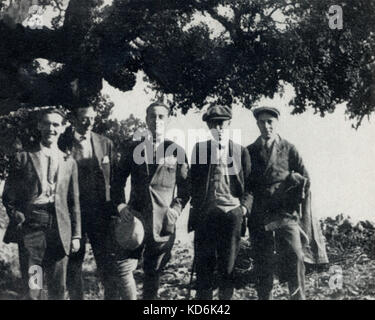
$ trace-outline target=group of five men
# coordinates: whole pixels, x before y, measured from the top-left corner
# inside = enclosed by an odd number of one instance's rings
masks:
[[[99,275],[104,287],[105,299],[137,299],[137,290],[133,274],[139,259],[143,256],[143,299],[157,299],[161,272],[170,259],[176,233],[176,221],[189,201],[191,206],[188,225],[189,232],[194,230],[194,265],[197,277],[196,300],[212,299],[218,273],[219,299],[231,299],[234,291],[234,268],[246,222],[250,233],[259,299],[272,299],[273,274],[281,269],[280,276],[287,281],[292,299],[304,299],[305,253],[318,233],[310,228],[313,224],[310,217],[301,217],[301,205],[309,191],[309,176],[295,147],[277,134],[277,126],[280,114],[277,108],[263,107],[255,109],[254,113],[261,135],[255,142],[246,148],[229,139],[227,134],[232,116],[231,108],[219,105],[210,105],[203,117],[214,139],[196,144],[193,150],[190,168],[184,149],[163,136],[170,116],[170,107],[158,102],[150,105],[146,111],[147,134],[128,141],[119,158],[111,140],[92,132],[96,115],[93,107],[75,108],[73,126],[65,131],[65,117],[57,108],[42,111],[37,122],[42,141],[35,148],[16,154],[4,188],[3,199],[10,221],[3,241],[18,243],[21,271],[25,286],[25,298],[38,299],[42,290],[30,284],[31,267],[40,266],[47,281],[49,299],[64,299],[66,288],[71,299],[84,299],[82,269],[87,239],[91,244]],[[145,236],[138,245],[131,247],[119,246],[113,231],[120,221],[127,222],[141,221]],[[314,243],[320,253],[319,262],[327,262],[322,239],[315,239]],[[131,176],[130,199],[126,201],[124,187]],[[301,219],[307,220],[307,230],[301,227]]]

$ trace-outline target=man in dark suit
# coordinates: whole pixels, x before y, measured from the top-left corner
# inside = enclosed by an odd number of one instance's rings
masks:
[[[273,277],[275,273],[279,274],[279,280],[288,282],[291,299],[300,300],[305,299],[305,272],[303,243],[309,244],[312,240],[306,235],[311,233],[301,228],[300,206],[307,194],[310,182],[309,175],[295,146],[279,136],[277,130],[280,113],[278,109],[271,107],[262,107],[254,110],[254,114],[261,134],[259,138],[248,147],[252,163],[251,186],[254,196],[253,208],[249,220],[249,228],[254,255],[255,272],[257,279],[256,287],[259,299],[265,300],[272,299]],[[321,257],[326,260],[325,248]]]
[[[116,157],[112,141],[105,137],[92,132],[96,116],[96,112],[93,107],[79,107],[73,110],[73,128],[68,129],[65,134],[61,137],[59,144],[62,150],[72,155],[77,162],[78,170],[82,223],[82,238],[80,251],[70,257],[68,265],[68,289],[71,300],[83,300],[83,292],[82,267],[85,254],[85,244],[88,238],[92,248],[96,263],[99,276],[104,286],[105,299],[109,299],[113,298],[112,286],[107,281],[109,269],[105,244],[108,231],[108,227],[111,215],[114,211],[110,196],[110,190],[113,173],[113,168]]]
[[[143,299],[152,300],[157,298],[160,274],[171,257],[171,251],[175,238],[175,224],[189,198],[188,163],[184,150],[174,142],[164,139],[164,131],[170,115],[169,107],[161,103],[153,103],[147,109],[146,121],[149,131],[143,138],[134,136],[133,141],[129,142],[126,151],[122,154],[112,189],[113,200],[118,207],[119,211],[124,210],[135,212],[144,225],[145,235],[143,255],[144,269]],[[130,200],[126,206],[124,190],[129,174],[131,178],[131,189]],[[129,254],[129,259],[139,256],[141,251],[139,248],[138,255],[134,252]],[[177,196],[174,195],[177,186]],[[126,263],[126,256],[124,256],[124,263]]]
[[[60,111],[55,109],[48,109],[41,112],[38,123],[38,128],[41,134],[41,143],[31,150],[18,153],[14,160],[4,187],[3,201],[10,219],[10,223],[4,238],[4,243],[17,242],[19,247],[20,264],[26,292],[29,299],[40,299],[44,272],[47,280],[49,299],[65,299],[67,256],[79,250],[81,234],[79,197],[77,167],[76,162],[58,149],[57,142],[60,135],[64,130],[65,115]],[[43,273],[39,274],[40,269]]]
[[[195,256],[197,280],[197,291],[196,300],[209,300],[213,298],[214,276],[215,267],[218,266],[219,276],[219,298],[223,300],[231,299],[234,291],[233,272],[235,261],[238,254],[244,216],[250,212],[252,204],[252,196],[249,190],[248,180],[251,170],[251,163],[247,149],[231,141],[227,135],[232,115],[231,109],[225,106],[211,105],[203,117],[203,121],[206,121],[214,139],[196,144],[192,154],[191,171],[192,191],[191,208],[189,220],[189,231],[195,231]]]

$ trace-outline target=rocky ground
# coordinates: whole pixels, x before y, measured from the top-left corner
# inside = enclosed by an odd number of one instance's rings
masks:
[[[347,217],[340,215],[335,218],[327,218],[321,222],[324,234],[327,240],[327,249],[331,263],[320,270],[309,270],[306,281],[307,298],[313,300],[375,300],[375,226],[372,222],[364,221],[355,224]],[[176,300],[193,298],[195,294],[194,286],[190,286],[193,249],[192,243],[193,235],[186,233],[186,217],[181,218],[178,225],[178,236],[173,251],[173,257],[166,268],[161,280],[160,298],[164,300]],[[21,287],[18,260],[17,249],[15,245],[7,245],[0,243],[0,299],[19,299],[18,293]],[[237,288],[233,299],[240,300],[254,300],[258,298],[252,283],[251,260],[248,254],[251,249],[247,239],[243,238],[237,269]],[[103,299],[103,290],[96,277],[94,260],[89,246],[89,253],[86,257],[84,266],[85,294],[85,299]],[[276,279],[274,293],[276,299],[288,299],[287,284],[279,284]],[[1,208],[0,217],[0,237],[2,238],[7,221],[3,208]],[[142,291],[142,271],[139,267],[135,273],[139,297]]]

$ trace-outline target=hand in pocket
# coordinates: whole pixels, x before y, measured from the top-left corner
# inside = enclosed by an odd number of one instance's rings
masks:
[[[169,208],[164,218],[163,227],[163,233],[169,234],[173,234],[175,229],[175,225],[179,216],[179,212],[175,209],[173,208]]]
[[[22,225],[25,220],[25,217],[23,213],[19,211],[15,211],[14,214],[14,222],[17,226],[17,227],[21,225]]]

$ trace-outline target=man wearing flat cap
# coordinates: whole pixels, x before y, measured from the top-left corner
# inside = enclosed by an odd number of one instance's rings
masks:
[[[250,192],[248,182],[251,166],[250,158],[247,149],[229,139],[228,131],[233,113],[229,107],[214,104],[209,107],[203,117],[214,139],[208,141],[197,143],[193,150],[191,167],[192,195],[188,231],[195,231],[194,245],[195,249],[195,260],[197,279],[197,300],[213,300],[213,291],[216,287],[215,283],[219,283],[219,297],[222,301],[231,299],[234,291],[233,274],[234,265],[239,249],[242,225],[245,215],[250,212],[252,204],[252,196]],[[219,282],[215,282],[214,272],[217,266]]]
[[[143,247],[129,253],[129,258],[135,259],[140,257],[143,249],[143,267],[144,271],[143,300],[153,300],[157,298],[161,272],[171,257],[171,251],[175,240],[176,222],[190,197],[188,170],[188,162],[183,148],[171,141],[164,138],[165,128],[169,121],[170,111],[169,107],[159,101],[150,105],[146,111],[146,121],[148,129],[145,134],[138,132],[134,135],[132,141],[128,142],[121,156],[120,162],[115,175],[115,179],[112,189],[112,197],[121,214],[126,213],[137,216],[143,223],[145,231],[145,237]],[[131,176],[130,200],[126,202],[124,188],[129,176]],[[124,261],[127,255],[123,255]]]
[[[278,108],[266,106],[254,109],[253,113],[260,131],[260,137],[252,144],[248,148],[250,155],[252,168],[250,186],[254,196],[253,206],[248,223],[252,246],[256,279],[256,287],[259,299],[264,300],[272,299],[273,277],[278,273],[280,282],[287,281],[291,300],[305,300],[305,261],[311,263],[324,263],[328,262],[323,241],[318,224],[312,219],[309,204],[309,191],[310,179],[301,157],[294,145],[279,136],[277,132],[280,115]]]

